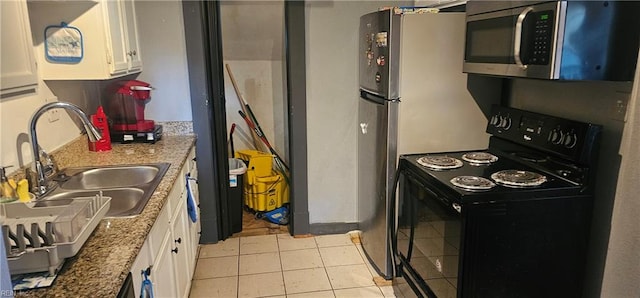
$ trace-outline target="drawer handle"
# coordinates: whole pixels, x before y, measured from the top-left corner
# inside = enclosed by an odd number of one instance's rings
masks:
[[[181,237],[176,240],[174,240],[174,242],[180,244],[182,242]]]
[[[171,250],[172,252],[177,254],[178,252],[178,248],[177,247]]]

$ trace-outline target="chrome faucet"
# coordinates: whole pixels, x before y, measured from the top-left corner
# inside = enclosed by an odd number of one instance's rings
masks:
[[[50,102],[39,108],[32,116],[30,120],[30,127],[31,143],[34,162],[33,162],[36,174],[34,190],[37,197],[45,196],[52,188],[49,184],[43,165],[40,159],[40,146],[38,145],[36,129],[36,124],[39,118],[49,110],[57,108],[62,108],[74,112],[79,117],[83,124],[86,132],[90,141],[94,142],[102,138],[100,131],[92,124],[85,113],[78,106],[65,102]]]

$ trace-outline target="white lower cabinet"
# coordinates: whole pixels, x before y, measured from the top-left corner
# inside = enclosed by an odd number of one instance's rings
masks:
[[[187,217],[186,200],[186,193],[183,193],[181,199],[182,205],[177,209],[172,221],[171,230],[173,237],[173,249],[171,250],[173,259],[175,274],[175,281],[177,289],[177,297],[187,297],[191,283],[191,279],[193,272],[190,267],[192,255],[191,252],[191,243],[187,232],[186,221]]]
[[[143,278],[142,272],[148,270],[150,271],[151,266],[153,262],[150,255],[149,246],[146,241],[139,253],[130,271],[132,275],[133,282],[135,295],[137,297],[141,297],[140,295]]]
[[[172,255],[173,239],[171,233],[166,233],[166,234],[162,242],[161,248],[157,257],[151,268],[151,273],[149,277],[153,285],[153,291],[154,297],[177,297],[177,287],[174,278],[175,272],[174,263],[172,259]]]
[[[197,222],[193,223],[189,217],[187,209],[187,195],[185,179],[185,174],[194,171],[192,164],[188,160],[179,177],[169,194],[167,201],[160,213],[131,269],[136,297],[140,297],[141,287],[143,279],[142,272],[146,270],[153,285],[153,291],[154,297],[188,297],[197,257],[197,249],[199,238],[199,216]]]
[[[201,230],[200,220],[199,195],[197,182],[198,176],[197,166],[196,165],[195,148],[194,148],[188,158],[189,176],[193,179],[189,182],[191,187],[192,192],[194,196],[195,206],[197,217],[197,221],[193,222],[188,216],[187,219],[187,225],[188,233],[190,237],[191,245],[191,249],[190,254],[191,254],[189,266],[190,270],[194,272],[198,254],[199,242]]]

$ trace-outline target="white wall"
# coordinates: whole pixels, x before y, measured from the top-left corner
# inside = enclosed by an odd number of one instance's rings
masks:
[[[33,93],[5,98],[0,100],[0,137],[1,141],[0,154],[0,165],[5,166],[13,165],[13,168],[8,169],[8,173],[12,173],[22,166],[26,165],[32,161],[29,130],[29,121],[34,112],[41,106],[45,104],[45,100],[54,96],[51,91],[44,82],[40,80],[35,93]],[[36,128],[39,144],[45,151],[50,152],[60,147],[70,141],[74,139],[80,134],[80,130],[76,126],[66,112],[59,111],[60,120],[50,123],[46,114],[41,117],[37,124]],[[59,98],[59,100],[65,100],[65,98]]]
[[[244,100],[249,104],[266,136],[269,141],[283,159],[287,160],[286,155],[286,122],[284,117],[285,103],[283,81],[283,60],[277,60],[270,61],[264,60],[257,61],[239,60],[226,60],[225,63],[229,64]],[[227,72],[225,70],[225,88],[227,119],[227,126],[229,130],[234,122],[237,126],[233,136],[235,150],[255,149],[249,128],[238,112],[241,108],[235,89]],[[267,150],[264,146],[261,150]]]
[[[286,162],[288,161],[288,135],[286,115],[285,81],[284,72],[284,1],[222,1],[220,7],[223,54],[224,63],[228,64],[235,80],[242,98],[249,105],[271,145]],[[238,112],[241,108],[236,91],[225,66],[225,88],[227,120],[228,131],[233,123],[237,124],[234,136],[234,150],[249,149],[256,149],[252,139],[250,129]],[[267,148],[258,141],[257,149],[269,152]]]
[[[178,1],[136,1],[135,5],[141,53],[143,64],[143,71],[136,79],[150,83],[155,88],[151,94],[151,101],[145,106],[145,118],[157,121],[192,121],[190,98],[190,93],[182,8],[182,3]]]
[[[357,222],[357,180],[356,153],[358,101],[358,43],[359,17],[364,14],[375,11],[382,6],[395,5],[410,5],[410,2],[386,1],[307,1],[306,6],[306,35],[307,116],[308,168],[308,190],[310,223]]]

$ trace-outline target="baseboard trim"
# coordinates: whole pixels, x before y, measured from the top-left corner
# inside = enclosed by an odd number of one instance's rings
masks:
[[[309,225],[309,232],[314,235],[335,234],[341,234],[358,229],[358,223],[349,223],[340,222],[336,223],[315,223]]]

